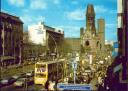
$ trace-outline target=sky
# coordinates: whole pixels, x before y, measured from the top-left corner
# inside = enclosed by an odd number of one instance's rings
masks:
[[[97,23],[97,19],[101,18],[105,19],[105,40],[108,40],[117,41],[117,0],[1,0],[1,5],[2,11],[19,17],[24,23],[24,31],[27,31],[27,27],[30,25],[36,24],[41,21],[42,21],[47,25],[49,26],[63,29],[65,34],[65,37],[79,38],[80,36],[80,29],[81,27],[85,27],[86,23],[86,17],[85,17],[87,5],[89,4],[93,4],[94,6],[95,11],[96,15],[95,23]],[[97,25],[96,26],[97,28]]]

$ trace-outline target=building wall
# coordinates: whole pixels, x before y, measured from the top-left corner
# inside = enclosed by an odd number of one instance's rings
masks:
[[[1,12],[0,16],[1,20],[1,27],[0,32],[1,30],[0,36],[1,38],[0,49],[1,47],[0,51],[1,49],[0,55],[3,56],[12,56],[18,60],[20,60],[22,52],[22,48],[23,32],[23,22],[18,18],[20,17],[13,16],[6,13]]]
[[[101,49],[102,51],[106,48],[104,48],[105,42],[105,23],[104,19],[98,19],[98,33],[102,47]]]
[[[35,25],[29,26],[28,29],[28,33],[30,42],[35,44],[38,45],[40,44],[41,45],[46,48],[45,49],[45,50],[51,52],[59,52],[60,47],[59,49],[60,45],[61,46],[64,39],[64,32],[62,32],[62,31],[52,27],[46,25],[42,22],[39,23]]]
[[[95,12],[93,7],[94,6],[89,4],[87,7],[86,18],[86,29],[82,30],[84,29],[79,30],[81,31],[81,44],[82,46],[85,50],[85,52],[94,53],[99,53],[97,52],[101,51],[103,52],[105,49],[105,23],[104,19],[98,19],[98,29],[96,33],[95,22]]]
[[[40,21],[38,24],[34,25],[28,26],[28,30],[29,40],[30,41],[33,43],[37,44],[41,44],[42,46],[46,46],[46,29],[44,27],[44,23],[43,25]]]
[[[59,30],[55,30],[55,29],[51,27],[51,28],[47,26],[45,26],[46,30],[47,46],[47,47],[50,51],[51,52],[60,52],[62,46],[64,41],[64,33],[63,32]]]

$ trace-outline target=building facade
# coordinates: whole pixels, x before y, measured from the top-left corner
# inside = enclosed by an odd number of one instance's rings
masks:
[[[120,91],[128,91],[128,0],[119,0],[117,1],[118,19],[117,17],[118,21],[118,26],[117,30],[118,34],[118,44],[119,44],[118,48],[119,46],[118,50],[118,54],[117,56],[109,68],[111,68],[107,70],[110,71],[112,71],[107,73],[110,75],[112,76],[108,79],[110,79],[108,84],[113,84],[113,85],[110,89],[113,91],[118,91],[120,88]]]
[[[45,49],[45,53],[47,50],[47,52],[52,53],[58,53],[61,51],[59,50],[63,43],[64,37],[64,32],[62,30],[51,27],[46,25],[42,22],[38,23],[40,24],[29,26],[28,29],[28,33],[30,42],[34,43],[35,44],[39,44],[44,47],[45,47],[46,50]]]
[[[105,20],[103,19],[98,19],[97,21],[98,25],[98,29],[96,29],[95,24],[95,13],[94,8],[92,4],[90,4],[87,6],[86,17],[86,29],[82,28],[80,30],[81,46],[82,47],[81,50],[85,50],[82,52],[85,52],[90,55],[94,55],[99,53],[103,54],[101,53],[104,52],[105,48],[104,49],[105,45]]]
[[[23,33],[23,23],[20,19],[19,17],[15,16],[2,12],[0,12],[1,13],[0,16],[0,56],[3,63],[5,59],[7,61],[14,60],[15,60],[16,63],[21,63],[22,53],[22,49]]]
[[[117,74],[117,78],[119,79],[118,82],[124,85],[127,89],[128,91],[128,85],[125,84],[128,84],[128,0],[118,0],[118,4],[117,2],[118,6],[118,36],[119,50],[117,58],[115,61],[116,65],[115,63],[114,69],[114,73]],[[120,70],[115,70],[118,68]]]

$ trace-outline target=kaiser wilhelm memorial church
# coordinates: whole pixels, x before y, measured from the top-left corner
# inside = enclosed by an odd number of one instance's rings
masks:
[[[92,55],[99,54],[99,53],[103,54],[105,49],[105,20],[103,19],[98,19],[97,22],[97,30],[95,26],[96,26],[95,23],[95,13],[94,8],[92,4],[90,4],[87,6],[86,17],[86,29],[82,27],[81,29],[80,27],[80,31],[81,47],[81,51],[82,51],[87,54]]]

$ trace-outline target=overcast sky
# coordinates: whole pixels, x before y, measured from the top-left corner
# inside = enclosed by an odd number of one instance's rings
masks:
[[[40,21],[44,21],[46,25],[54,27],[58,27],[63,29],[65,33],[65,37],[80,37],[80,27],[85,27],[86,23],[85,18],[86,8],[88,4],[93,4],[95,9],[96,17],[96,19],[100,18],[104,18],[106,23],[105,31],[106,35],[106,40],[112,40],[116,41],[117,39],[117,1],[115,0],[1,0],[2,2],[2,11],[18,16],[19,16],[24,23],[24,30],[27,30],[27,26],[29,25],[38,23]],[[97,20],[96,21],[97,23]]]

